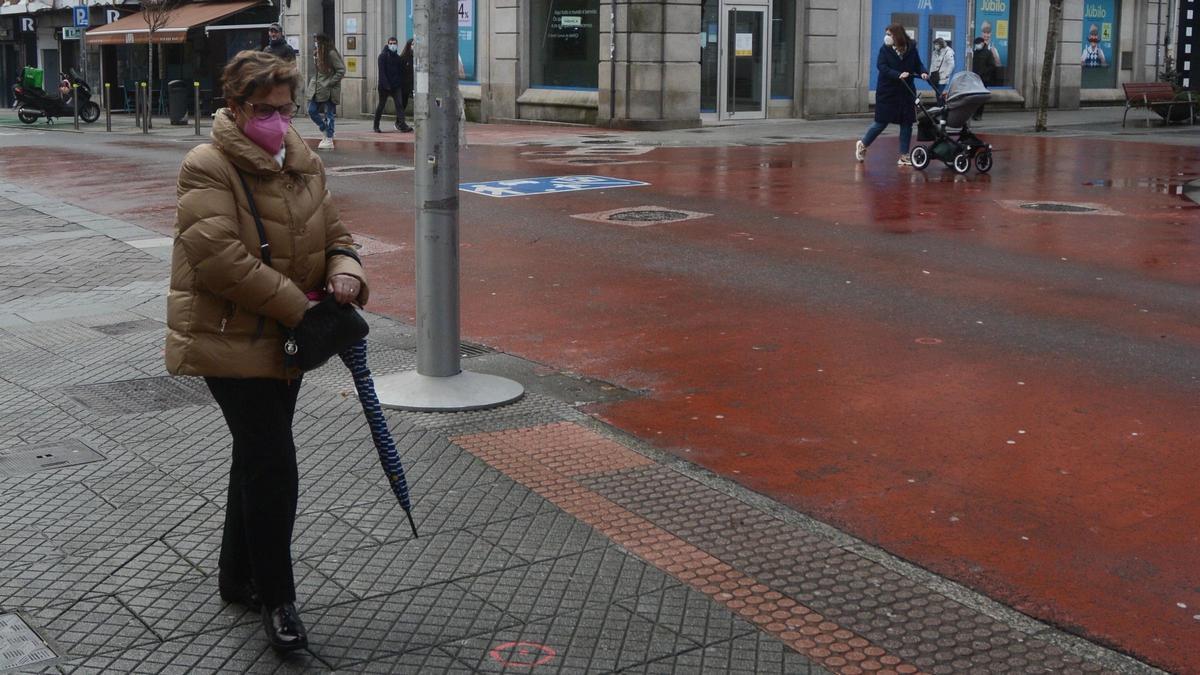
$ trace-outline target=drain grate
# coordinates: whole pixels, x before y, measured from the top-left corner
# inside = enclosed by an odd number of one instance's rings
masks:
[[[138,320],[118,323],[95,326],[91,326],[92,330],[111,336],[118,336],[141,332],[148,332],[154,330],[164,330],[164,325],[160,322],[150,319]]]
[[[608,216],[608,220],[619,222],[666,222],[679,220],[687,218],[687,212],[667,210],[654,210],[636,209],[632,210],[619,211]]]
[[[467,358],[494,353],[495,351],[485,346],[466,342],[460,342],[460,354],[462,358]]]
[[[108,416],[166,411],[184,407],[215,404],[202,379],[164,376],[151,378],[110,382],[76,386],[62,390],[65,396],[90,412],[103,416]]]
[[[40,664],[44,667],[59,658],[51,645],[29,626],[23,618],[14,613],[0,614],[0,672],[24,670],[36,664]]]
[[[1020,203],[1020,208],[1028,210],[1063,213],[1091,213],[1099,210],[1091,207],[1074,204],[1051,202]]]
[[[35,473],[40,471],[80,465],[106,460],[106,458],[77,439],[69,439],[64,441],[23,446],[0,451],[0,476],[17,476]]]

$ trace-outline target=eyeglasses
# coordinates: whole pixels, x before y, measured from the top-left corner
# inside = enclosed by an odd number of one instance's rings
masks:
[[[244,104],[249,107],[253,116],[261,120],[266,120],[278,113],[280,117],[288,119],[292,118],[295,110],[295,105],[291,103],[278,106],[274,106],[263,103],[248,103]]]

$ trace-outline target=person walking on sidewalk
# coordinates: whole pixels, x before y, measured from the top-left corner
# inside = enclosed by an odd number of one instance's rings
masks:
[[[286,41],[281,24],[273,23],[268,26],[267,32],[268,36],[268,43],[262,50],[286,61],[293,62],[297,59],[297,51]],[[304,100],[302,87],[297,87],[296,95],[294,99],[296,103],[296,110],[302,110]]]
[[[973,46],[973,51],[971,65],[971,70],[979,76],[985,87],[993,85],[997,75],[998,64],[992,50],[982,37],[976,37]],[[980,105],[973,115],[972,120],[982,120],[984,106]]]
[[[943,93],[954,71],[956,64],[954,51],[941,36],[934,40],[934,45],[928,81],[934,90],[939,104],[943,102]]]
[[[912,125],[916,122],[914,77],[919,77],[928,81],[929,74],[925,71],[916,47],[909,38],[903,26],[894,24],[886,27],[883,44],[878,53],[876,65],[878,72],[874,121],[865,134],[856,144],[855,156],[858,163],[865,160],[867,149],[889,124],[897,124],[900,128],[900,153],[897,164],[901,166],[911,166],[909,155],[912,131]]]
[[[318,149],[334,149],[334,140],[336,113],[336,108],[340,104],[341,82],[345,75],[346,68],[342,57],[328,37],[318,33],[314,38],[315,70],[309,83],[308,90],[312,92],[308,107],[309,116],[316,124],[325,137],[318,145]]]
[[[217,580],[222,600],[261,610],[262,625],[271,646],[282,653],[307,647],[307,633],[295,607],[296,594],[290,549],[298,497],[298,471],[292,426],[302,372],[285,364],[283,326],[296,327],[313,303],[306,295],[323,287],[340,303],[365,303],[368,295],[364,271],[353,251],[351,235],[338,216],[327,186],[323,164],[290,125],[294,91],[301,79],[295,65],[261,51],[241,51],[226,66],[222,78],[227,106],[214,115],[210,143],[193,148],[183,161],[178,180],[178,204],[167,311],[166,368],[172,375],[204,377],[232,435],[232,457]],[[262,255],[264,244],[274,248],[274,257]]]
[[[380,133],[380,120],[388,100],[392,99],[396,112],[395,128],[402,132],[411,132],[412,128],[407,125],[404,111],[412,94],[414,75],[412,40],[408,40],[402,53],[396,37],[390,37],[384,49],[378,57],[378,84],[379,100],[375,111],[373,128],[376,133]]]

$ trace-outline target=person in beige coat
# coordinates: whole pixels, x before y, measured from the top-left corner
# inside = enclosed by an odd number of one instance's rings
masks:
[[[325,136],[318,145],[318,150],[334,149],[334,137],[337,105],[340,105],[341,82],[346,72],[344,60],[329,38],[321,33],[314,36],[314,70],[308,86],[308,91],[313,92],[308,107],[309,116]]]
[[[232,460],[218,577],[220,595],[225,601],[260,608],[266,637],[279,652],[306,647],[307,634],[296,610],[290,546],[297,505],[298,475],[292,425],[302,374],[284,361],[282,326],[295,327],[313,303],[306,294],[325,288],[341,303],[365,303],[368,295],[364,271],[327,188],[323,164],[291,126],[294,92],[300,81],[295,65],[261,51],[240,51],[224,70],[223,85],[228,106],[214,115],[212,141],[187,153],[178,178],[178,206],[167,313],[166,366],[173,375],[203,376],[225,418],[232,437]],[[261,242],[254,211],[260,216],[267,242]],[[269,265],[263,263],[262,243],[269,245]]]

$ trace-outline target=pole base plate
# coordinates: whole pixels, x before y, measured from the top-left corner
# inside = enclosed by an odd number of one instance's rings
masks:
[[[519,383],[502,377],[465,371],[446,377],[433,377],[422,375],[415,371],[386,375],[375,378],[376,388],[381,405],[385,408],[421,412],[443,412],[481,410],[500,406],[515,401],[523,396],[525,388]]]

